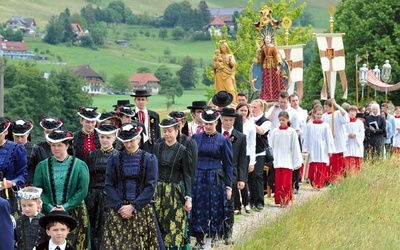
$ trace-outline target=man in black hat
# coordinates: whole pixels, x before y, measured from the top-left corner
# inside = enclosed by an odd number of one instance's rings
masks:
[[[240,212],[240,208],[234,208],[234,199],[241,199],[238,190],[244,189],[247,177],[247,171],[248,167],[246,153],[246,147],[247,145],[246,136],[242,133],[236,130],[233,126],[236,117],[238,116],[233,108],[228,108],[224,107],[226,108],[222,108],[220,122],[221,120],[221,131],[222,135],[230,139],[232,143],[233,153],[233,162],[232,191],[232,198],[228,202],[228,219],[225,232],[225,243],[228,244],[231,239],[232,235],[232,230],[234,222],[234,211],[238,209],[237,214],[241,213]]]
[[[204,101],[193,101],[191,106],[186,107],[191,110],[190,111],[192,117],[192,121],[188,124],[188,132],[190,137],[195,134],[202,132],[204,132],[204,124],[200,116],[204,109],[209,108],[206,102]]]
[[[78,110],[77,114],[80,116],[80,122],[82,126],[81,131],[74,132],[74,137],[73,146],[74,152],[76,157],[84,161],[88,152],[96,150],[100,147],[100,143],[98,135],[95,129],[97,121],[101,114],[97,113],[97,107],[83,107]]]
[[[134,94],[130,95],[135,98],[134,99],[136,105],[134,118],[136,122],[144,124],[145,130],[143,134],[143,141],[144,145],[142,145],[143,150],[150,152],[154,144],[161,136],[159,125],[159,114],[151,110],[147,109],[148,97],[152,95],[145,90],[136,90]]]
[[[45,152],[43,148],[33,143],[28,139],[30,136],[30,132],[33,128],[32,122],[26,119],[18,119],[13,121],[11,125],[12,129],[12,133],[14,142],[25,147],[27,153],[28,171],[27,181],[25,184],[29,186],[33,183],[33,178],[36,166],[39,162],[47,158]]]
[[[212,103],[217,106],[221,112],[222,108],[227,107],[232,103],[233,99],[233,98],[232,94],[231,94],[226,91],[219,91],[219,92],[215,94],[212,98]],[[239,114],[238,116],[235,117],[235,121],[233,127],[237,130],[242,133],[243,131],[243,125],[242,116],[241,118]],[[220,119],[217,125],[217,131],[221,133],[221,124]]]

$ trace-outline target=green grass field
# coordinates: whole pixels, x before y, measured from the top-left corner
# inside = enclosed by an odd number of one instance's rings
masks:
[[[385,162],[366,163],[361,174],[356,176],[347,177],[343,184],[332,187],[325,193],[316,198],[311,200],[304,204],[288,211],[286,215],[273,222],[267,222],[251,237],[239,243],[234,249],[272,249],[276,250],[285,249],[398,249],[400,242],[400,216],[398,209],[400,202],[398,195],[400,188],[400,170],[397,156]]]

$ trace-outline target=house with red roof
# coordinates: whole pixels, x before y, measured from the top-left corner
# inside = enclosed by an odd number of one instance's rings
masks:
[[[24,42],[11,42],[4,40],[3,41],[4,37],[0,35],[0,50],[1,50],[4,57],[7,57],[11,59],[33,59],[35,55],[32,51],[28,51],[27,44]]]
[[[210,34],[212,34],[212,29],[214,29],[214,31],[217,36],[221,36],[222,34],[222,28],[227,25],[226,24],[224,20],[219,16],[215,16],[213,20],[211,21],[209,29]]]
[[[129,81],[132,87],[133,93],[137,90],[148,90],[146,91],[153,95],[158,95],[159,87],[160,80],[151,73],[135,73],[130,76]]]
[[[88,65],[84,65],[80,66],[74,66],[69,68],[74,71],[75,71],[77,75],[85,79],[86,84],[83,88],[83,91],[87,92],[88,94],[92,94],[97,95],[102,94],[103,85],[105,81],[104,81],[102,77],[97,73]]]
[[[241,13],[243,9],[244,8],[236,7],[233,7],[229,8],[209,8],[210,13],[214,18],[209,25],[209,31],[211,35],[211,31],[214,27],[216,35],[220,36],[221,34],[221,30],[223,26],[227,26],[229,29],[233,30],[234,28],[234,20],[233,16],[236,12]]]

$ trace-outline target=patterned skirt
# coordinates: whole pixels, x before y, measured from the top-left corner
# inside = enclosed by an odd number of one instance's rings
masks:
[[[86,199],[86,203],[89,215],[91,238],[92,245],[91,243],[92,250],[98,250],[101,244],[104,232],[104,228],[109,209],[108,201],[103,189],[99,188],[100,189],[94,189],[90,190]]]
[[[100,248],[102,250],[129,249],[136,250],[155,250],[160,248],[157,236],[156,224],[152,207],[149,203],[137,213],[134,213],[132,219],[124,219],[116,212],[112,209],[109,210],[109,214],[107,218],[102,244]]]
[[[204,236],[213,238],[216,237],[222,237],[224,234],[224,227],[227,220],[227,205],[226,190],[221,171],[223,170],[202,170],[198,169],[196,178],[194,182],[192,196],[192,207],[191,230],[190,229],[191,235],[197,238],[203,238]]]
[[[69,215],[75,218],[78,222],[77,228],[68,234],[67,240],[71,245],[77,249],[84,250],[91,249],[90,236],[89,230],[90,230],[88,215],[87,209],[85,204],[82,204],[77,207],[76,208],[69,211]]]
[[[184,205],[184,190],[183,183],[178,183],[170,182],[172,183],[162,182],[158,181],[156,191],[155,193],[156,203],[155,205],[156,213],[164,243],[167,248],[182,247],[189,244],[189,238],[187,233],[187,229],[186,212],[183,207]]]

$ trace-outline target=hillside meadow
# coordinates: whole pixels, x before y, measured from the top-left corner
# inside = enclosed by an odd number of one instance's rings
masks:
[[[395,156],[386,161],[374,162],[367,162],[363,167],[361,174],[348,176],[343,184],[331,187],[324,193],[302,205],[289,210],[287,214],[274,221],[267,221],[262,224],[257,233],[237,244],[234,249],[240,250],[255,249],[272,249],[276,250],[297,249],[398,249],[400,242],[400,215],[398,211],[400,204],[398,197],[400,186],[400,177],[399,156]]]

